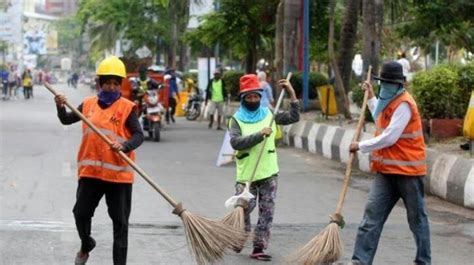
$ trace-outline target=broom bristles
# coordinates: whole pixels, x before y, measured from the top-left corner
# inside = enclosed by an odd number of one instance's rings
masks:
[[[339,225],[335,223],[331,223],[311,240],[305,245],[290,255],[289,260],[294,262],[294,263],[306,265],[327,264],[332,263],[338,260],[341,256],[343,251],[339,231]]]
[[[240,231],[244,231],[245,229],[244,213],[244,209],[241,207],[235,207],[232,211],[222,218],[221,222],[226,225],[230,226]]]
[[[246,239],[250,238],[250,234],[246,231],[245,230],[245,219],[244,221],[245,213],[243,207],[237,206],[239,207],[235,207],[233,211],[232,211],[223,218],[220,222],[246,234]],[[240,253],[241,251],[244,247],[246,240],[245,240],[243,241],[242,241],[241,245],[236,248],[232,248],[236,253]]]
[[[225,225],[221,222],[215,221],[189,213],[188,211],[184,211],[180,215],[182,219],[188,244],[189,247],[199,265],[213,263],[222,258],[226,250],[230,248],[233,249],[243,245],[247,237],[246,233]]]

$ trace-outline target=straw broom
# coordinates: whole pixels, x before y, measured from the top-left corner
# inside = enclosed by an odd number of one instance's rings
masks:
[[[223,218],[222,217],[221,222],[234,228],[240,231],[245,231],[245,227],[244,216],[245,216],[244,211],[248,206],[248,202],[243,198],[239,198],[234,206],[234,210],[229,213]],[[266,136],[263,142],[254,168],[250,180],[246,184],[245,190],[248,190],[256,174],[257,169],[268,138]],[[285,93],[285,89],[282,89],[274,111],[275,114],[278,113],[281,104]],[[234,248],[235,251],[240,252],[240,249],[242,249],[245,242],[245,240],[239,248]],[[286,79],[288,82],[291,78],[292,74],[290,71],[287,75]],[[271,128],[274,122],[274,114],[269,126]]]
[[[133,161],[123,152],[119,150],[118,154],[138,173],[142,176],[144,180],[150,184],[162,197],[169,202],[174,209],[172,213],[181,217],[186,235],[188,246],[195,258],[197,264],[206,264],[213,263],[222,258],[225,252],[229,248],[234,248],[242,245],[245,241],[247,237],[245,233],[231,227],[225,225],[220,222],[211,220],[191,213],[183,208],[182,204],[178,202],[159,186]],[[109,145],[113,144],[111,140],[106,136],[80,112],[66,100],[65,105],[75,113],[85,123]],[[45,87],[56,96],[58,93],[51,87],[49,83],[44,83]]]
[[[338,226],[342,229],[345,223],[342,215],[341,214],[342,208],[347,191],[352,170],[352,166],[356,153],[351,151],[345,174],[343,187],[339,195],[339,198],[335,213],[330,216],[330,222],[328,226],[305,245],[290,255],[289,260],[298,264],[311,265],[332,263],[340,259],[343,249]],[[358,141],[365,118],[365,114],[368,97],[368,90],[365,90],[361,113],[353,140],[354,141]],[[366,82],[370,82],[371,78],[371,66],[369,66]]]

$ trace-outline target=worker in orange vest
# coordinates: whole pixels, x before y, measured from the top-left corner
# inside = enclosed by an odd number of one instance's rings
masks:
[[[100,89],[97,96],[87,97],[77,109],[114,142],[111,147],[106,143],[83,122],[82,127],[82,142],[78,154],[78,173],[79,177],[75,205],[73,209],[77,229],[81,242],[81,247],[75,258],[75,265],[86,264],[89,254],[94,248],[96,244],[91,235],[91,223],[94,212],[101,198],[105,195],[109,215],[113,222],[113,265],[126,264],[128,239],[128,222],[131,209],[132,185],[134,180],[133,169],[119,156],[118,151],[123,151],[133,160],[135,160],[135,154],[133,150],[140,146],[144,138],[143,133],[135,109],[135,104],[121,96],[120,91],[122,79],[126,77],[125,66],[121,60],[114,56],[104,59],[98,66],[97,73]],[[64,106],[67,98],[62,94],[55,97],[59,118],[62,124],[71,124],[81,120],[74,112],[67,112]]]
[[[431,253],[429,224],[424,199],[424,189],[422,177],[426,175],[426,154],[420,115],[414,99],[404,88],[405,79],[402,66],[399,62],[387,62],[382,66],[381,75],[374,78],[381,81],[381,87],[378,99],[374,96],[372,85],[368,82],[363,83],[363,90],[369,90],[369,98],[368,105],[376,124],[375,138],[359,142],[353,142],[350,146],[350,151],[372,152],[371,157],[371,169],[377,173],[371,187],[363,218],[358,230],[352,260],[352,264],[372,264],[384,224],[397,201],[402,198],[407,211],[407,217],[410,229],[413,233],[417,250],[414,264],[431,264]]]

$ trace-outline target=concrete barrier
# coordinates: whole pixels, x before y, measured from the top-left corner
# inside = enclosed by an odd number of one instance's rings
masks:
[[[435,195],[455,204],[474,209],[474,171],[473,160],[467,159],[440,152],[427,148],[427,162],[428,170],[427,175],[424,179],[426,193]],[[349,129],[318,123],[307,121],[301,121],[297,123],[283,127],[284,141],[287,145],[302,149],[318,155],[347,164],[349,157],[349,146],[355,133],[355,129]],[[357,159],[352,166],[370,174],[370,154],[358,152]],[[373,134],[361,133],[361,140],[373,138]]]

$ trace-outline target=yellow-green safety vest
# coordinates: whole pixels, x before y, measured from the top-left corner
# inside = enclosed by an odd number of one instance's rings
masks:
[[[224,101],[224,96],[222,90],[222,79],[220,79],[217,81],[213,80],[212,83],[212,89],[211,100],[214,102],[220,102]]]
[[[277,155],[275,147],[275,138],[276,126],[273,122],[272,128],[273,132],[267,141],[254,178],[253,181],[261,180],[275,175],[279,172]],[[236,160],[237,170],[236,181],[242,183],[250,181],[261,148],[264,141],[263,141],[256,145],[244,150],[238,150],[236,154]],[[272,112],[269,110],[267,116],[262,120],[256,123],[245,123],[234,117],[240,127],[242,137],[243,136],[247,136],[258,132],[264,128],[269,126],[273,116]]]

